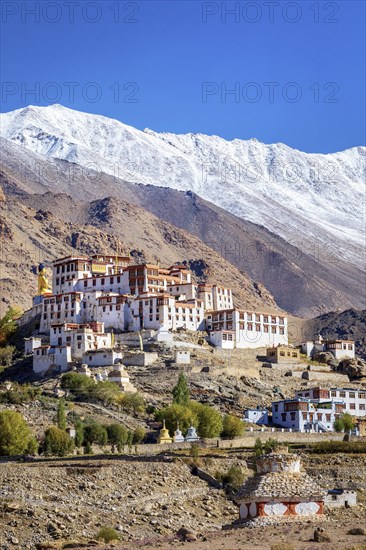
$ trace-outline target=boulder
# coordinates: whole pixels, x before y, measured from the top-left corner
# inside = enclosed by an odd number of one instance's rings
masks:
[[[334,368],[338,367],[338,362],[335,358],[333,354],[330,352],[322,351],[318,351],[320,352],[315,352],[312,359],[317,362],[327,364]]]
[[[184,527],[182,527],[178,530],[177,535],[181,540],[186,541],[192,542],[193,541],[197,541],[197,536],[195,532],[191,530]]]
[[[351,380],[355,379],[359,379],[366,378],[366,361],[358,358],[352,358],[346,359],[341,360],[337,368],[337,372],[348,375]]]
[[[314,541],[317,542],[329,542],[331,541],[331,537],[330,536],[323,528],[319,527],[318,526],[314,532]]]

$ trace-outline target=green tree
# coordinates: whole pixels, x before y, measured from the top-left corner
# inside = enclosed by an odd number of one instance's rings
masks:
[[[337,432],[348,432],[352,430],[354,428],[355,424],[355,420],[353,416],[351,414],[347,413],[343,413],[342,415],[336,418],[333,424],[334,430]]]
[[[58,428],[65,431],[66,429],[66,419],[65,402],[63,398],[61,398],[58,403],[56,419]]]
[[[178,381],[176,385],[173,389],[173,404],[176,404],[184,406],[188,406],[190,397],[188,385],[186,376],[181,372],[179,375]]]
[[[38,442],[35,437],[31,437],[28,442],[26,453],[29,455],[34,456],[38,454],[39,446]]]
[[[341,417],[337,417],[339,418],[336,418],[333,424],[334,430],[337,432],[343,432],[344,430],[344,425],[343,421]]]
[[[68,389],[72,391],[77,397],[84,399],[90,399],[93,395],[94,390],[96,385],[94,381],[89,377],[79,373],[73,372],[68,372],[63,375],[61,379],[61,387],[64,389]]]
[[[96,444],[100,446],[105,446],[108,441],[108,436],[107,429],[102,425],[94,421],[84,426],[84,444],[89,442],[91,444]]]
[[[44,440],[43,449],[45,456],[64,456],[71,453],[74,447],[74,443],[73,441],[66,432],[55,426],[52,426],[46,430]]]
[[[342,419],[345,431],[350,431],[354,428],[356,421],[355,423],[355,418],[350,414],[346,412],[342,415]]]
[[[112,445],[117,447],[118,452],[122,452],[124,447],[127,442],[128,432],[124,425],[119,424],[115,423],[107,426],[108,439],[108,443]]]
[[[16,350],[15,346],[13,346],[7,345],[7,346],[0,348],[0,366],[7,367],[11,366],[13,361],[14,354]]]
[[[223,419],[223,430],[221,436],[231,439],[242,436],[244,432],[245,427],[243,421],[239,418],[235,416],[227,414]]]
[[[9,456],[23,454],[26,450],[31,438],[31,433],[28,425],[21,414],[10,410],[0,411],[0,456]]]
[[[86,455],[93,454],[92,446],[91,446],[90,442],[86,442],[86,444],[84,446],[84,454]]]
[[[127,439],[127,443],[129,450],[130,454],[132,451],[133,437],[133,433],[132,431],[128,431]]]
[[[74,424],[75,430],[75,437],[74,441],[77,448],[79,448],[83,445],[84,435],[84,426],[81,420],[77,418]]]
[[[223,429],[223,423],[221,414],[213,407],[199,403],[200,402],[190,401],[189,408],[194,412],[195,412],[198,418],[197,434],[203,438],[211,438],[218,437],[221,433]]]
[[[17,328],[17,325],[15,319],[20,316],[21,312],[20,308],[13,307],[9,307],[7,311],[4,316],[0,320],[0,346],[4,346],[11,336],[13,335]]]
[[[145,429],[141,427],[138,427],[134,430],[133,435],[133,443],[135,444],[139,444],[142,442],[146,435],[146,431]]]
[[[123,410],[134,415],[144,412],[145,408],[145,403],[143,397],[137,392],[133,393],[124,393],[119,396],[117,401]]]
[[[184,435],[191,425],[198,426],[198,416],[195,411],[188,407],[176,404],[174,404],[159,411],[156,416],[157,420],[165,420],[166,426],[171,436],[173,435],[178,423],[181,431]]]

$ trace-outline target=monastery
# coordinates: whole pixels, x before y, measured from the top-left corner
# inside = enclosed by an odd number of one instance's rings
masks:
[[[39,333],[49,336],[49,343],[43,346],[39,338],[33,338],[26,342],[26,348],[34,357],[34,371],[40,374],[46,372],[51,365],[56,365],[59,371],[69,370],[71,362],[76,360],[91,366],[113,365],[120,357],[114,347],[114,334],[125,332],[136,332],[146,329],[165,333],[179,329],[190,331],[207,331],[207,339],[212,345],[228,349],[288,345],[287,318],[280,314],[269,314],[234,308],[232,290],[213,284],[198,284],[193,282],[190,270],[179,264],[166,268],[151,264],[132,264],[129,256],[99,254],[90,256],[70,256],[56,260],[52,266],[52,287],[48,282],[44,264],[39,264],[38,293],[33,300],[33,307],[22,316],[21,323],[40,315]]]

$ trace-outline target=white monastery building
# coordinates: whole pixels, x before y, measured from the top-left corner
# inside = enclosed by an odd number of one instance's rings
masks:
[[[198,331],[207,331],[210,344],[225,348],[251,348],[284,345],[288,344],[287,331],[287,317],[274,313],[270,314],[234,309],[232,290],[213,284],[198,284],[193,281],[191,272],[185,265],[179,264],[166,268],[152,264],[131,264],[132,260],[129,256],[96,254],[91,256],[75,255],[56,260],[52,267],[52,291],[49,285],[43,268],[39,294],[34,298],[32,311],[24,313],[24,319],[36,314],[40,315],[40,333],[49,336],[49,345],[43,347],[40,339],[28,341],[26,345],[29,353],[33,352],[35,372],[44,373],[52,366],[60,370],[67,370],[71,363],[81,361],[89,366],[99,366],[114,365],[119,356],[115,356],[115,343],[114,334],[139,331],[145,329],[166,333],[177,330]]]

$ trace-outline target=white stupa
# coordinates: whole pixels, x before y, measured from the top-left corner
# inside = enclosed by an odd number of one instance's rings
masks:
[[[188,430],[187,434],[185,438],[185,441],[189,442],[198,441],[199,439],[198,434],[197,436],[196,430],[192,425]]]
[[[183,437],[182,433],[179,428],[179,423],[177,423],[177,428],[174,434],[173,441],[174,442],[180,443],[185,441],[184,435]]]

